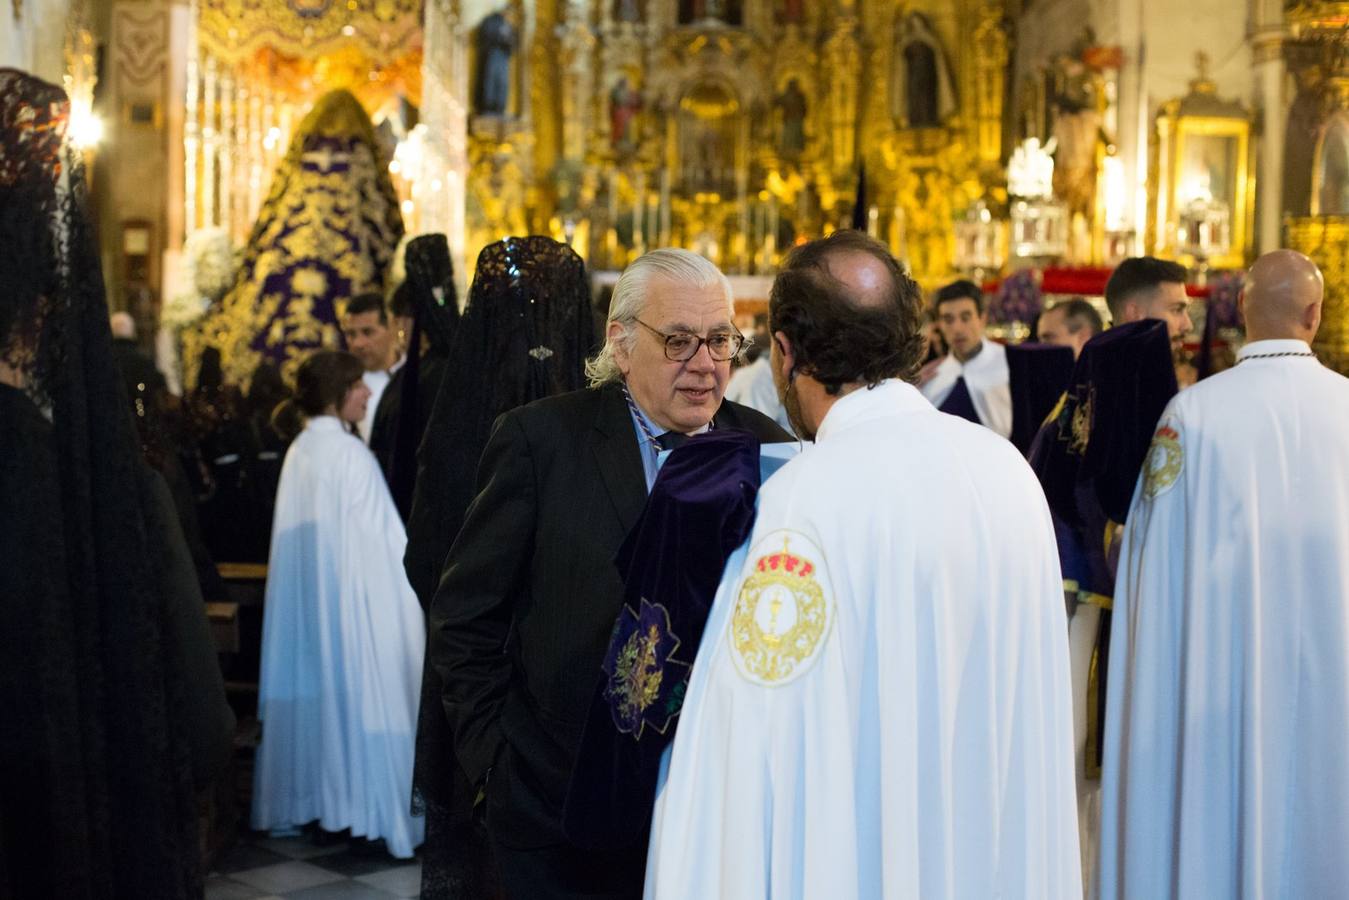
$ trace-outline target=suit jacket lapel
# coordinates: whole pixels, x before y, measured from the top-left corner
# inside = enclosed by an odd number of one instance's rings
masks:
[[[625,532],[631,530],[640,515],[646,499],[645,472],[631,418],[620,389],[612,384],[601,389],[599,408],[592,437],[591,446],[606,489]]]

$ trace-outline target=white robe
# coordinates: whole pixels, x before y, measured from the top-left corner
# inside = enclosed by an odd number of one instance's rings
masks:
[[[1242,349],[1237,367],[1201,382],[1175,397],[1163,415],[1129,513],[1115,598],[1103,777],[1100,894],[1104,898],[1342,898],[1349,889],[1349,477],[1349,381],[1307,357],[1254,358],[1254,354],[1308,351],[1299,341],[1259,341]]]
[[[843,396],[828,412],[812,444],[763,485],[752,538],[728,561],[695,664],[674,743],[665,756],[654,815],[646,882],[647,898],[823,898],[845,900],[884,898],[1080,898],[1065,614],[1058,559],[1047,505],[1034,475],[1014,447],[980,426],[936,412],[911,385],[891,381]],[[801,576],[795,589],[762,582],[788,570],[784,549]]]
[[[407,858],[424,837],[424,820],[410,816],[414,741],[425,640],[424,616],[403,571],[405,532],[373,455],[331,415],[313,418],[287,451],[278,488],[266,591],[258,710],[263,729],[254,778],[252,822],[254,829],[285,828],[318,819],[323,828],[386,841],[390,854]]]
[[[726,388],[725,399],[748,406],[772,418],[784,429],[794,433],[784,407],[778,396],[770,364],[769,354],[765,352],[753,362],[733,373]]]
[[[959,378],[963,375],[977,414],[984,425],[1005,438],[1009,438],[1012,430],[1012,407],[1010,389],[1010,378],[1005,345],[983,338],[982,350],[966,363],[962,363],[950,352],[939,364],[932,378],[921,386],[921,391],[934,407],[940,408],[947,399]]]

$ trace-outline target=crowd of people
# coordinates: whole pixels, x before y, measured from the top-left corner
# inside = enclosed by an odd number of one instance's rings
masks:
[[[1180,391],[1174,353],[1192,328],[1184,267],[1145,256],[1122,261],[1104,287],[1108,318],[1082,297],[1046,309],[1028,345],[992,341],[981,287],[957,280],[928,299],[885,246],[853,230],[799,244],[784,259],[755,340],[739,331],[729,280],[708,260],[684,249],[652,249],[623,271],[597,330],[583,260],[547,237],[507,238],[483,250],[461,314],[444,236],[414,238],[397,292],[351,296],[340,310],[345,350],[313,350],[288,384],[264,363],[244,393],[221,378],[219,354],[204,353],[196,387],[180,401],[137,348],[130,318],[107,311],[77,160],[62,144],[68,105],[60,90],[0,69],[0,568],[7,619],[0,650],[0,897],[191,897],[202,893],[194,796],[227,765],[234,728],[202,604],[221,588],[213,559],[267,561],[251,827],[275,835],[350,836],[398,858],[421,856],[423,898],[1323,897],[1349,883],[1349,780],[1341,752],[1349,711],[1349,382],[1315,360],[1324,282],[1310,259],[1283,249],[1257,259],[1241,297],[1247,340],[1233,368]]]

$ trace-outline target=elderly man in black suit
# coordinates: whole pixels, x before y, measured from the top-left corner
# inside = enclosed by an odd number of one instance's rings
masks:
[[[586,365],[591,388],[538,401],[501,416],[481,459],[477,494],[449,555],[430,613],[429,656],[445,684],[444,701],[460,763],[470,778],[485,786],[487,820],[503,888],[511,898],[641,897],[646,849],[644,834],[621,851],[590,851],[568,844],[561,827],[563,801],[611,630],[621,604],[622,585],[612,560],[636,520],[655,476],[657,453],[710,428],[743,428],[770,442],[792,439],[769,418],[723,398],[732,360],[745,341],[733,324],[730,284],[715,266],[687,250],[657,250],[643,256],[624,272],[613,293],[604,348]]]

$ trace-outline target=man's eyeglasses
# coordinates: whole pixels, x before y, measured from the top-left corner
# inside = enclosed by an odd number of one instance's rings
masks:
[[[638,323],[663,340],[666,358],[672,361],[686,361],[692,359],[704,343],[707,347],[713,361],[727,361],[735,357],[747,341],[745,337],[737,331],[727,332],[716,332],[704,337],[686,332],[664,333],[650,326],[638,319]]]

